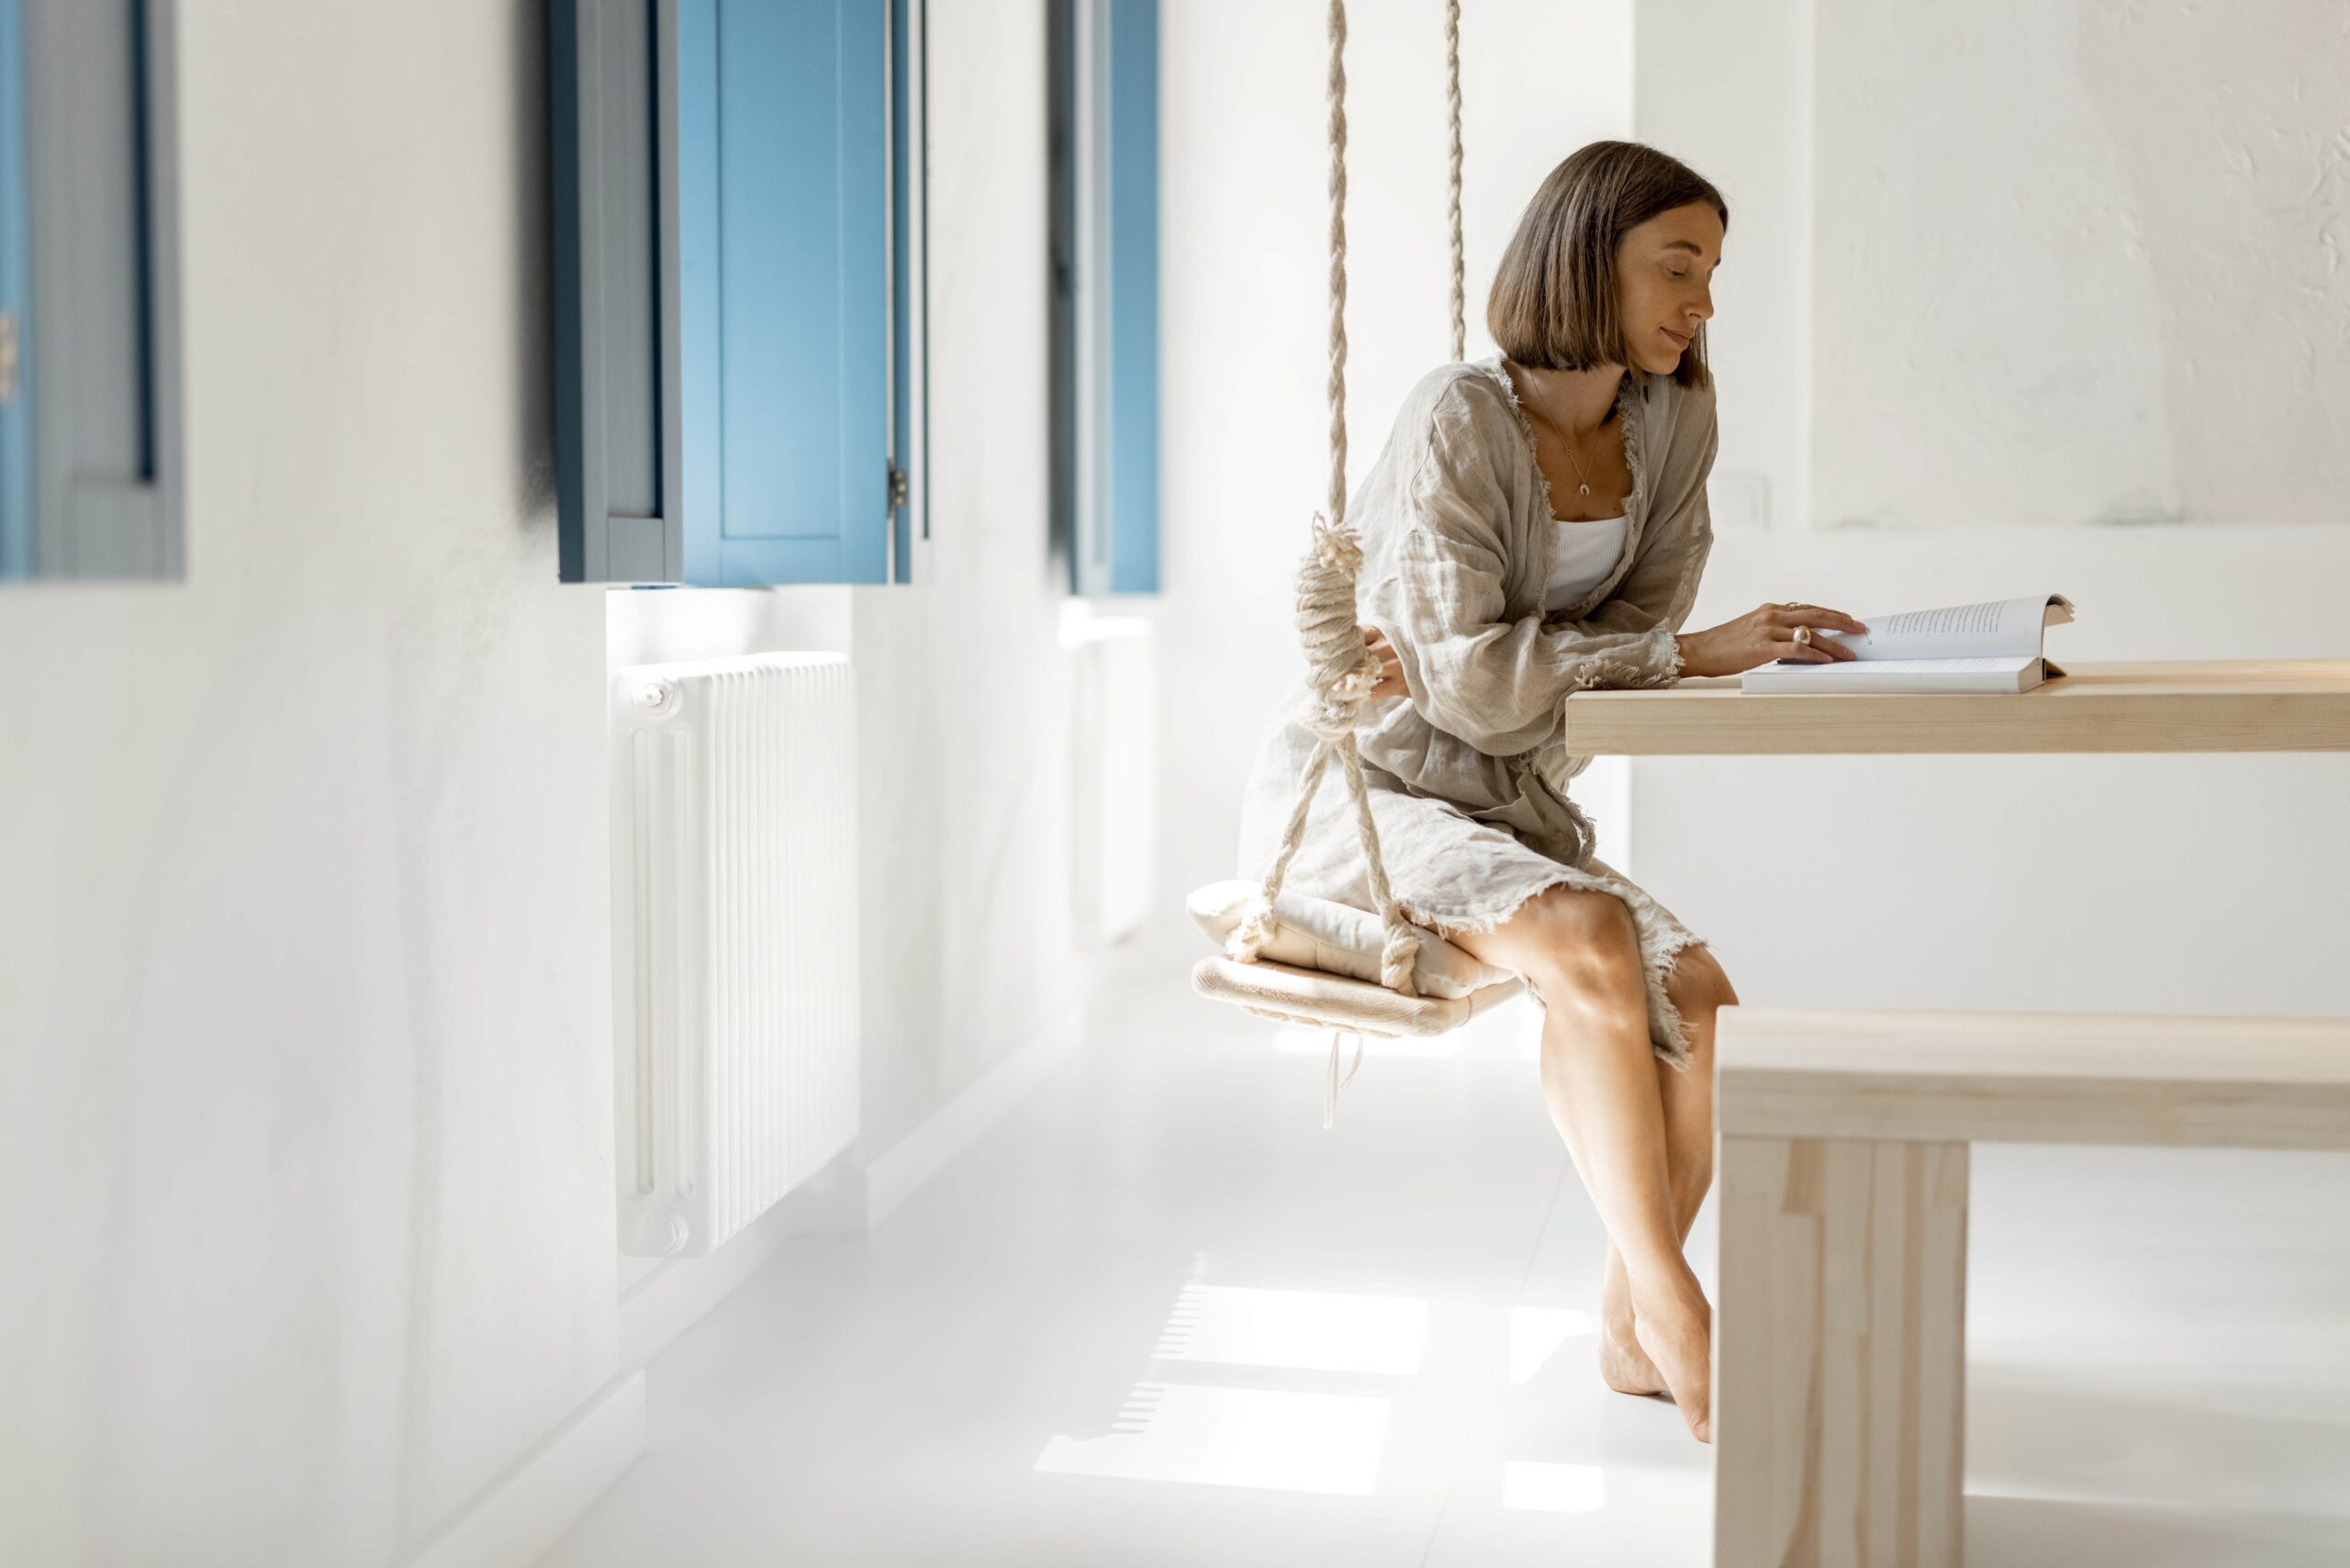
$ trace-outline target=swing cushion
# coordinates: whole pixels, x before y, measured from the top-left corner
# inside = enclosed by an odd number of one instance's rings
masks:
[[[1365,910],[1283,890],[1273,904],[1273,935],[1260,955],[1291,968],[1378,984],[1385,931],[1379,916]],[[1423,999],[1459,1000],[1518,978],[1511,971],[1488,965],[1431,931],[1415,925],[1421,941],[1414,970],[1415,985]],[[1257,882],[1235,879],[1213,883],[1193,892],[1186,902],[1194,921],[1222,948],[1260,890]]]

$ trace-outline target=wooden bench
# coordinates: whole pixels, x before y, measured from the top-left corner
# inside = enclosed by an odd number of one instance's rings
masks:
[[[1715,1378],[1717,1568],[1959,1568],[1961,1556],[1969,1146],[1976,1140],[2350,1150],[2350,1022],[2081,1014],[1804,1011],[1738,1007],[1721,1013],[1718,1043],[1719,1262]]]

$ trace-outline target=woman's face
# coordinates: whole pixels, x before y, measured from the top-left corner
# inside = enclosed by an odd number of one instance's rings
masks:
[[[1673,374],[1699,326],[1713,314],[1709,280],[1719,261],[1725,226],[1710,206],[1699,202],[1669,209],[1628,230],[1620,243],[1617,260],[1619,315],[1627,353],[1633,367],[1657,375]]]

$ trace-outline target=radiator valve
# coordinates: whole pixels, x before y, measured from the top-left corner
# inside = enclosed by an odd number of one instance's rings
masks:
[[[647,715],[666,715],[675,711],[679,702],[677,689],[675,683],[666,679],[655,678],[642,682],[632,694],[636,703]]]

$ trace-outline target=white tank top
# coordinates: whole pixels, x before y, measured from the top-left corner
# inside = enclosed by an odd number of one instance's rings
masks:
[[[1553,519],[1557,540],[1554,561],[1544,598],[1544,610],[1551,613],[1581,602],[1610,575],[1622,553],[1628,521],[1621,515],[1608,519],[1570,521]]]

